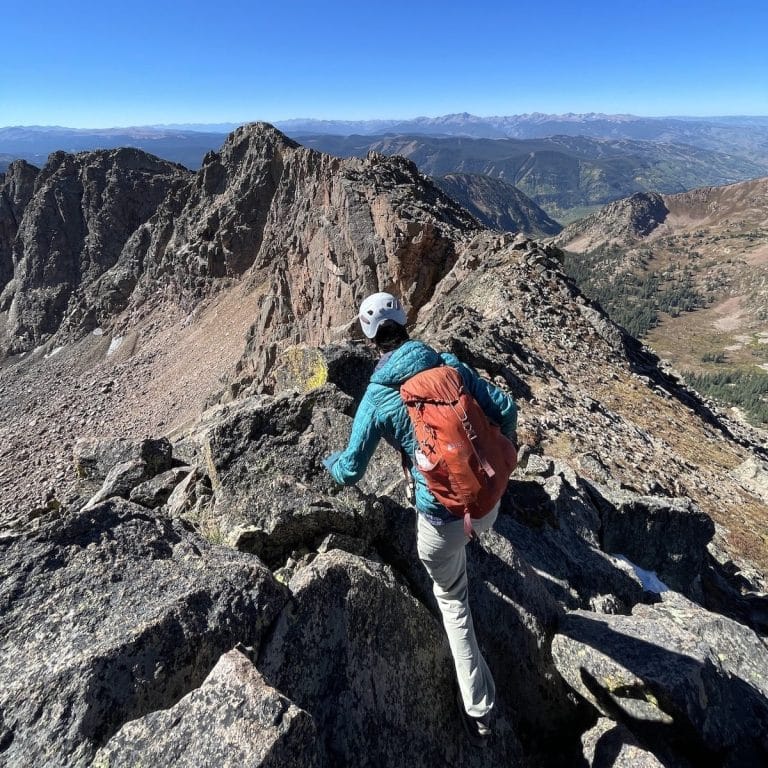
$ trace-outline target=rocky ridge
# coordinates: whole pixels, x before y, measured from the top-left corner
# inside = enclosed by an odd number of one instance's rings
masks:
[[[639,193],[607,205],[598,212],[568,226],[553,242],[562,247],[579,253],[609,243],[629,245],[645,238],[653,239],[681,232],[720,228],[727,232],[729,222],[733,227],[740,226],[746,231],[763,229],[768,223],[766,204],[768,197],[768,179],[761,178],[729,185],[704,187],[677,194]]]
[[[650,234],[665,222],[669,212],[664,196],[654,192],[638,193],[607,205],[596,214],[591,215],[570,225],[557,237],[553,239],[554,243],[570,250],[577,252],[608,244],[624,244],[641,239]]]
[[[6,197],[16,201],[6,220],[19,223],[30,239],[44,244],[64,236],[73,268],[60,274],[41,268],[49,250],[56,264],[61,251],[36,247],[28,255],[18,226],[10,232],[15,274],[2,295],[13,298],[8,312],[0,312],[0,332],[5,328],[7,349],[26,352],[0,361],[0,420],[5,455],[31,464],[21,485],[12,466],[0,467],[0,511],[17,508],[20,499],[39,505],[53,486],[61,487],[67,476],[66,457],[83,429],[97,429],[100,423],[112,434],[128,436],[131,424],[149,438],[155,429],[196,417],[212,391],[221,387],[219,375],[234,379],[234,389],[255,381],[269,388],[266,372],[286,340],[325,343],[351,326],[348,308],[388,279],[416,309],[456,258],[456,242],[479,227],[472,217],[399,158],[368,157],[343,161],[298,146],[264,123],[244,127],[233,133],[219,153],[210,153],[197,175],[178,175],[152,215],[131,232],[118,226],[107,259],[100,255],[88,272],[82,268],[99,241],[97,235],[122,210],[122,221],[129,221],[136,189],[131,162],[145,171],[175,168],[134,150],[66,156],[61,152],[37,176],[37,192],[29,180],[37,172],[25,164],[4,179]],[[94,222],[89,244],[78,240],[80,233],[37,213],[58,198],[69,200],[72,221]],[[127,170],[112,175],[103,190],[97,183],[81,194],[83,176],[105,182],[103,174],[110,161]],[[69,297],[65,308],[59,307],[50,296]],[[28,443],[29,432],[40,447],[31,452]]]
[[[3,352],[18,353],[27,351],[49,339],[64,322],[90,323],[89,331],[95,327],[93,302],[88,302],[87,295],[107,291],[102,285],[104,277],[120,260],[122,250],[137,228],[150,217],[173,188],[188,177],[186,170],[136,150],[121,149],[74,155],[56,151],[41,172],[22,162],[14,163],[1,183],[0,196],[6,203],[0,217],[6,222],[0,229],[0,263],[4,263],[0,311],[4,316]],[[107,293],[102,300],[113,304],[115,300]],[[116,283],[111,290],[118,291],[123,287]]]
[[[407,165],[373,157],[282,189],[279,206],[267,200],[265,235],[250,267],[227,253],[192,228],[203,208],[223,220],[240,220],[237,198],[246,168],[263,180],[291,154],[329,168],[338,161],[284,145],[255,127],[235,135],[230,156],[206,162],[234,183],[173,219],[167,199],[141,239],[163,290],[152,295],[149,278],[140,274],[125,310],[100,337],[89,336],[46,359],[44,350],[7,364],[0,374],[6,400],[23,404],[23,413],[5,412],[33,446],[53,441],[21,426],[50,407],[37,387],[55,374],[70,418],[92,407],[91,422],[74,422],[76,477],[53,488],[44,505],[16,504],[4,518],[0,536],[2,659],[0,754],[10,766],[54,757],[61,765],[198,764],[201,757],[221,765],[570,765],[760,765],[764,760],[767,698],[766,519],[759,478],[768,476],[766,438],[710,408],[584,297],[562,271],[557,251],[521,237],[479,231]],[[357,297],[373,288],[398,289],[408,280],[414,334],[455,353],[519,399],[524,460],[513,477],[496,528],[469,550],[471,597],[478,633],[500,690],[494,739],[485,754],[468,748],[453,708],[452,672],[430,585],[415,556],[414,519],[402,495],[398,456],[382,445],[363,481],[350,489],[334,486],[320,461],[343,443],[373,360],[364,348],[347,343]],[[321,260],[315,233],[334,238],[345,261]],[[178,410],[157,409],[161,388],[180,400],[190,388],[200,390]],[[296,217],[301,249],[284,238],[283,209]],[[424,241],[444,255],[440,264],[422,260]],[[253,327],[250,312],[266,305],[271,319]],[[318,328],[315,299],[335,320]],[[114,339],[134,334],[133,343],[107,355]],[[195,349],[194,380],[180,378]],[[203,201],[205,168],[191,182]],[[304,198],[315,183],[333,195]],[[212,263],[224,273],[203,274]],[[172,347],[184,353],[173,365]]]
[[[348,322],[345,308],[356,301],[361,290],[389,278],[414,308],[419,305],[455,258],[454,239],[479,227],[472,217],[423,178],[409,161],[370,154],[366,159],[339,160],[301,147],[267,125],[256,124],[236,130],[218,153],[208,153],[198,174],[149,193],[161,184],[162,171],[175,168],[138,151],[120,150],[113,153],[54,154],[38,178],[38,188],[23,211],[13,247],[25,257],[16,267],[12,292],[6,287],[7,305],[17,296],[8,324],[11,352],[25,351],[51,338],[61,324],[82,333],[108,323],[118,331],[144,318],[164,298],[192,312],[207,295],[248,273],[248,284],[262,293],[263,312],[252,333],[270,335],[276,309],[283,329],[296,317],[303,320],[284,332],[314,343],[326,341],[332,328]],[[132,178],[118,177],[111,186],[81,194],[81,173],[101,179],[107,158],[126,159],[149,166],[144,215],[127,214],[124,228],[114,232],[108,249],[102,248],[98,233],[89,233],[87,243],[71,221],[96,217],[95,230],[103,219],[114,229],[113,210],[131,211]],[[68,309],[64,300],[75,288],[39,265],[72,255],[50,244],[43,251],[27,242],[61,231],[74,252],[83,251],[76,269],[62,269],[83,299]],[[72,188],[69,219],[39,220],[50,208],[49,197],[65,195]],[[292,296],[276,276],[287,271],[304,277],[306,285],[295,284]],[[328,272],[337,278],[332,288],[311,278]],[[255,373],[263,375],[267,361],[260,362]],[[14,172],[5,183],[12,188],[18,174]],[[94,265],[91,250],[100,254]],[[58,308],[49,319],[51,303]]]

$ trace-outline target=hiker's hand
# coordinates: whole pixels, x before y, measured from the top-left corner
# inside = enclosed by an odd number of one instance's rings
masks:
[[[336,451],[331,454],[324,459],[322,463],[325,468],[331,473],[332,468],[342,453],[342,451]]]

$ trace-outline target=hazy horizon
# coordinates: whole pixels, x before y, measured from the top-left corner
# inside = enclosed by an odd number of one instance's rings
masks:
[[[57,129],[77,131],[109,131],[139,129],[150,129],[187,130],[204,129],[211,132],[226,131],[244,124],[256,122],[281,123],[301,122],[342,123],[411,122],[417,120],[434,120],[465,115],[480,120],[488,120],[508,118],[521,118],[539,116],[552,118],[587,117],[621,118],[645,120],[691,120],[696,121],[746,119],[768,119],[768,114],[729,114],[707,115],[676,114],[662,115],[643,115],[627,113],[613,114],[590,111],[582,113],[571,112],[555,113],[538,112],[501,115],[476,115],[462,111],[453,113],[438,115],[418,115],[411,117],[383,117],[357,118],[335,117],[319,118],[308,116],[274,119],[257,117],[240,120],[216,120],[209,122],[178,123],[174,122],[145,124],[133,123],[122,125],[97,125],[81,126],[54,124],[24,124],[0,125],[0,129]]]

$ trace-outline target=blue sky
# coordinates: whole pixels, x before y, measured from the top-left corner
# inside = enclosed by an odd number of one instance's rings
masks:
[[[763,0],[664,0],[501,2],[429,2],[390,0],[384,3],[348,2],[228,2],[117,0],[24,0],[3,8],[0,47],[0,125],[64,125],[74,127],[102,127],[184,122],[238,122],[302,117],[354,119],[432,116],[465,111],[484,116],[536,112],[600,112],[645,115],[768,115],[768,4]]]

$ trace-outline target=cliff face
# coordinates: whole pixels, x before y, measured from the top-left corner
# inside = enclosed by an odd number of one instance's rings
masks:
[[[118,261],[123,246],[136,229],[153,214],[175,181],[187,175],[183,169],[134,150],[124,149],[73,155],[55,152],[41,171],[34,175],[29,166],[9,175],[17,200],[13,216],[18,223],[10,244],[14,269],[0,297],[0,311],[8,312],[4,348],[13,353],[26,351],[47,339],[58,330],[65,318],[72,320],[83,308],[77,308],[79,295],[93,288],[101,276]],[[26,181],[13,184],[22,175]],[[33,177],[34,189],[29,189]]]
[[[14,269],[13,252],[13,246],[24,211],[33,195],[35,180],[39,172],[37,168],[23,161],[16,161],[11,163],[6,174],[0,176],[0,292],[3,291],[13,276]]]
[[[511,764],[535,767],[620,764],[678,767],[760,765],[768,758],[766,486],[768,451],[765,435],[730,420],[692,392],[584,296],[562,272],[558,251],[522,237],[484,231],[401,159],[341,160],[297,147],[264,125],[238,130],[195,176],[182,180],[112,256],[115,260],[91,286],[125,276],[122,309],[104,315],[103,335],[76,337],[74,324],[58,332],[41,352],[6,361],[0,369],[0,567],[0,756],[11,767],[45,759],[55,749],[62,765],[172,764],[182,754],[219,765],[409,766]],[[375,358],[355,341],[357,300],[376,288],[396,290],[407,297],[413,334],[458,356],[515,397],[520,407],[521,466],[513,475],[494,529],[468,548],[470,598],[478,635],[498,685],[493,740],[485,753],[469,749],[454,709],[452,666],[428,578],[416,556],[414,514],[404,498],[398,454],[382,443],[361,483],[340,489],[321,464],[329,452],[342,448]],[[226,376],[230,386],[215,399],[210,395]]]
[[[252,379],[262,379],[284,340],[323,343],[351,323],[357,303],[368,293],[379,289],[397,291],[415,311],[429,296],[434,286],[456,258],[457,242],[478,228],[470,216],[418,174],[414,166],[401,158],[385,158],[372,154],[368,158],[341,160],[297,146],[269,126],[258,124],[236,130],[218,154],[209,154],[183,200],[174,197],[137,233],[132,262],[145,264],[133,303],[135,307],[157,296],[158,286],[190,308],[224,279],[246,276],[246,286],[260,294],[260,311],[254,322],[242,366]]]
[[[52,155],[25,205],[6,206],[7,232],[16,265],[0,306],[8,311],[6,346],[11,353],[29,350],[62,328],[72,338],[99,325],[112,325],[127,307],[118,325],[123,330],[166,299],[190,312],[204,298],[248,273],[248,285],[262,294],[261,310],[252,332],[259,339],[248,355],[255,376],[263,376],[274,354],[274,343],[284,338],[327,341],[333,329],[350,322],[350,309],[368,292],[385,287],[400,293],[416,309],[456,258],[456,241],[478,228],[469,215],[419,175],[413,165],[401,159],[376,156],[342,161],[298,146],[268,125],[254,124],[234,131],[219,153],[208,153],[200,171],[193,176],[136,150]],[[21,166],[7,180],[8,196],[19,198]]]

